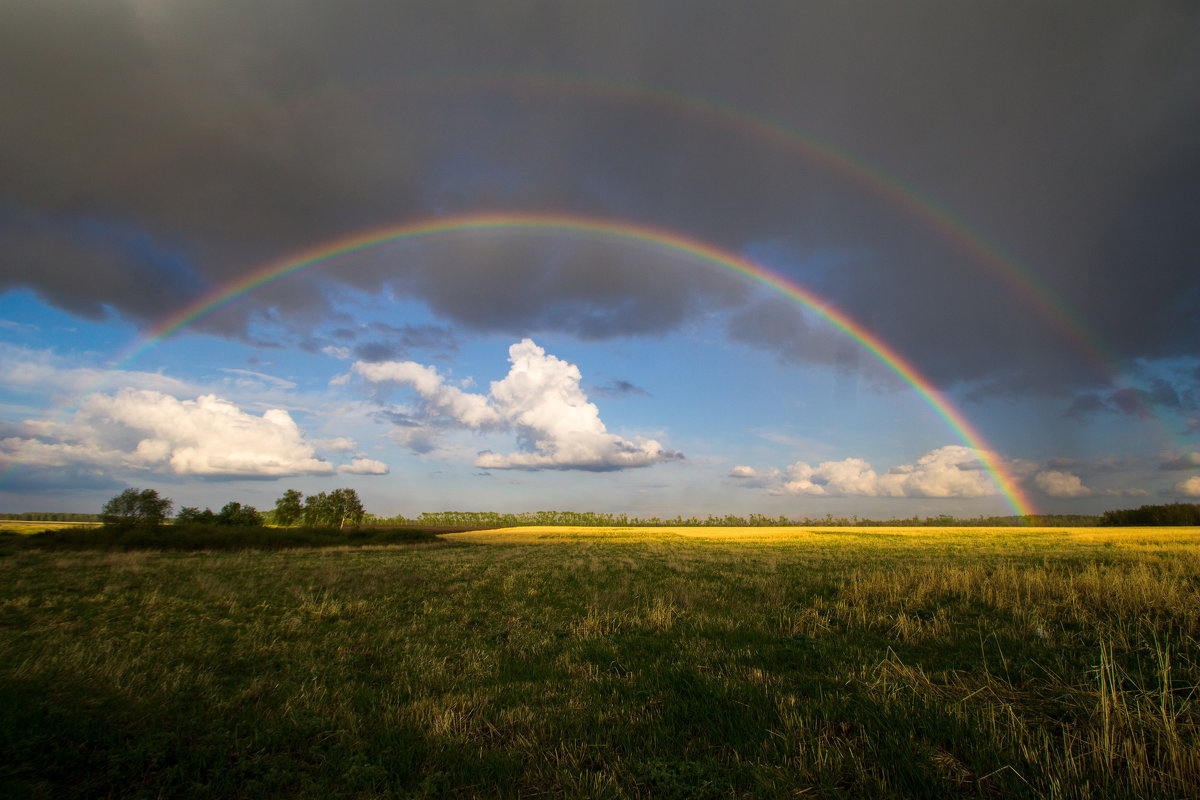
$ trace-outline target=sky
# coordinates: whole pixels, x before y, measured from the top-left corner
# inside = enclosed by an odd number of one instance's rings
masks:
[[[125,487],[154,488],[180,505],[218,508],[230,499],[266,510],[286,490],[356,489],[369,512],[587,510],[647,516],[750,514],[892,518],[1087,512],[1200,498],[1200,8],[1189,2],[607,2],[318,2],[314,0],[5,0],[0,44],[0,511],[94,511]]]

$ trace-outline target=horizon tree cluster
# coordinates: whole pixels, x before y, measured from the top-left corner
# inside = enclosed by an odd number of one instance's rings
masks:
[[[312,527],[335,527],[341,530],[348,525],[356,527],[362,524],[365,514],[362,502],[353,488],[340,488],[327,492],[321,492],[305,497],[299,490],[289,489],[277,500],[273,514],[273,522],[277,525],[287,527],[300,523]]]
[[[273,511],[265,513],[236,501],[227,502],[218,513],[206,508],[184,506],[172,520],[173,500],[160,496],[157,490],[131,488],[112,498],[104,505],[100,518],[105,526],[124,529],[157,527],[173,521],[175,525],[189,526],[261,527],[268,523],[284,527],[300,524],[310,527],[328,527],[340,529],[362,526],[365,515],[363,504],[353,488],[342,488],[307,496],[294,489],[289,489],[277,500]]]

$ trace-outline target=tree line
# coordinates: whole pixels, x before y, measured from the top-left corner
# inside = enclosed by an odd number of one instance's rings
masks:
[[[100,515],[87,513],[55,512],[25,512],[23,513],[0,513],[0,520],[31,521],[43,522],[47,521],[58,522],[101,522]]]
[[[285,527],[301,524],[310,527],[342,528],[361,526],[364,516],[362,503],[354,489],[344,488],[305,497],[298,491],[289,488],[277,501],[275,509],[264,514],[253,507],[234,501],[227,502],[218,513],[209,508],[184,507],[172,518],[173,500],[161,496],[156,490],[131,488],[108,500],[98,518],[107,527],[119,529],[155,528],[169,523],[186,527],[232,527],[247,528],[262,527],[269,522],[274,525]]]
[[[1144,505],[1136,509],[1107,511],[1102,515],[1101,526],[1200,526],[1200,504],[1181,503],[1162,505]]]
[[[1100,524],[1101,516],[1069,514],[1021,516],[997,516],[962,518],[949,516],[878,519],[825,515],[821,517],[795,517],[754,514],[743,516],[733,514],[666,518],[656,516],[644,517],[596,512],[546,511],[503,513],[483,511],[444,511],[423,513],[414,519],[399,517],[384,518],[368,515],[368,523],[435,527],[495,528],[529,526],[616,527],[772,527],[776,526],[901,527],[1007,527],[1027,526],[1062,527],[1090,527]]]
[[[1106,511],[1101,515],[1053,515],[956,518],[946,514],[934,517],[879,520],[856,517],[807,517],[769,516],[760,514],[662,518],[657,516],[637,517],[621,514],[549,510],[515,513],[480,511],[454,511],[424,512],[414,519],[401,516],[383,517],[366,513],[355,489],[342,488],[305,496],[296,489],[287,489],[271,510],[264,513],[232,500],[215,513],[210,508],[182,507],[172,521],[173,501],[152,489],[128,489],[106,503],[99,518],[106,526],[122,528],[153,527],[173,521],[175,525],[257,527],[267,524],[281,527],[302,526],[344,529],[363,525],[432,528],[494,528],[535,526],[604,527],[768,527],[772,526],[1011,527],[1025,525],[1052,527],[1127,526],[1200,526],[1200,504],[1146,505],[1136,509]],[[92,518],[96,515],[0,514],[0,518],[51,521],[50,517]]]
[[[289,489],[276,502],[272,518],[274,524],[286,527],[300,523],[312,527],[334,527],[342,529],[348,526],[357,527],[363,523],[365,514],[363,506],[355,490],[348,487],[305,497],[297,490]]]

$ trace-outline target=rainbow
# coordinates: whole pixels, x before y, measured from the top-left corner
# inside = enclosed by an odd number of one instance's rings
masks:
[[[967,445],[975,451],[1012,509],[1021,517],[1035,514],[1033,506],[980,433],[946,397],[904,357],[855,320],[800,285],[730,251],[674,232],[633,222],[565,214],[537,213],[480,213],[417,220],[352,234],[264,264],[235,281],[217,288],[164,319],[118,363],[128,363],[164,339],[260,287],[344,257],[382,246],[449,235],[494,232],[558,233],[607,237],[661,249],[675,255],[684,255],[739,276],[806,307],[845,333],[913,388]]]

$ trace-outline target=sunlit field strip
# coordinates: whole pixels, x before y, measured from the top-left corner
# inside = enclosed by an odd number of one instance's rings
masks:
[[[1115,546],[1130,546],[1160,543],[1200,543],[1200,527],[1116,527],[1058,528],[894,526],[856,526],[720,527],[714,526],[606,527],[527,526],[446,534],[446,539],[482,544],[529,544],[571,541],[581,539],[620,541],[630,540],[667,541],[675,538],[717,540],[730,543],[778,544],[825,543],[840,540],[866,546],[871,542],[915,542],[1005,545],[1046,544],[1111,544]]]
[[[101,523],[97,522],[75,521],[46,521],[24,520],[0,520],[0,532],[28,534],[37,533],[48,530],[58,530],[68,528],[85,528],[98,527]]]

